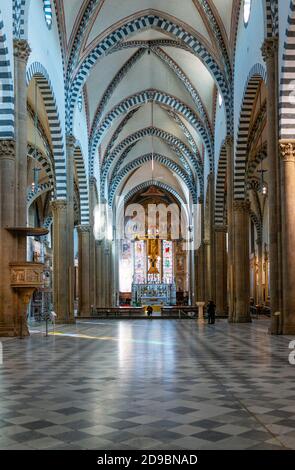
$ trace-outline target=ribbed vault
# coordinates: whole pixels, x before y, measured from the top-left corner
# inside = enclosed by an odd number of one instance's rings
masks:
[[[131,171],[139,155],[153,154],[152,148],[147,152],[147,136],[152,147],[153,139],[162,141],[165,146],[165,158],[177,165],[187,177],[194,198],[203,195],[205,167],[211,172],[215,170],[213,133],[217,92],[222,96],[228,134],[232,132],[232,70],[230,46],[234,40],[236,32],[233,19],[237,13],[233,0],[222,2],[214,0],[186,0],[182,2],[161,0],[146,0],[118,2],[114,0],[83,0],[73,2],[69,0],[56,0],[62,45],[65,52],[65,65],[67,81],[66,99],[67,132],[73,132],[74,112],[82,91],[89,117],[89,176],[98,178],[99,193],[102,198],[115,196],[117,186],[116,181],[121,172]],[[152,101],[155,109],[155,121],[151,124],[150,115]]]

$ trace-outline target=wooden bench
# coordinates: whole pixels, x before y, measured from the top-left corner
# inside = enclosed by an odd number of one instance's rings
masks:
[[[109,307],[94,307],[91,313],[91,317],[101,317],[106,318],[113,317],[117,318],[122,317],[126,317],[143,316],[145,312],[143,308],[139,308]]]
[[[164,317],[183,318],[197,318],[198,316],[198,307],[180,306],[179,307],[175,306],[176,307],[162,307],[161,311],[161,315]]]

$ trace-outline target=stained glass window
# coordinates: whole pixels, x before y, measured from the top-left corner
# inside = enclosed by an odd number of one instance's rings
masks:
[[[251,6],[252,0],[244,0],[244,21],[245,25],[247,25],[249,21],[251,12]]]
[[[173,242],[171,241],[163,241],[163,282],[167,284],[172,284],[173,282]]]
[[[147,269],[146,264],[146,246],[144,241],[136,241],[134,244],[134,280],[135,284],[142,284],[146,282],[146,273]]]
[[[120,288],[120,292],[131,292],[132,286],[133,267],[132,264],[132,245],[130,240],[122,240],[121,243],[120,257],[119,278]]]

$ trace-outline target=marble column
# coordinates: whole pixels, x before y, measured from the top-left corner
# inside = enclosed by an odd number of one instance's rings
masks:
[[[226,241],[227,227],[221,226],[215,226],[215,294],[216,312],[217,316],[227,316],[228,312],[227,299],[227,262]]]
[[[294,291],[295,269],[295,140],[289,141],[280,140],[282,174],[282,207],[283,225],[284,229],[283,234],[283,319],[283,334],[291,335],[295,335],[295,296]]]
[[[103,279],[105,266],[103,266],[103,242],[102,240],[98,240],[95,244],[96,260],[96,300],[95,304],[97,307],[101,307],[105,306],[104,303],[104,292]]]
[[[190,294],[191,300],[191,306],[195,306],[197,301],[196,284],[196,252],[193,248],[193,243],[191,243],[191,247],[189,251],[190,272],[190,284],[191,296]]]
[[[67,169],[67,233],[68,241],[66,253],[67,255],[68,283],[68,310],[70,318],[74,317],[74,278],[75,274],[74,263],[74,170],[75,166],[74,159],[74,153],[76,142],[75,136],[69,135],[66,138],[66,147]]]
[[[113,284],[112,301],[112,305],[115,306],[119,306],[119,292],[120,288],[119,283],[119,274],[120,252],[120,242],[121,241],[116,238],[116,230],[114,230],[114,237],[112,255],[112,264]]]
[[[98,197],[96,188],[97,183],[95,177],[90,177],[89,189],[90,211],[90,225],[91,229],[90,234],[90,290],[90,305],[96,306],[96,265],[95,244],[95,239],[93,230],[94,228],[94,210],[98,202]]]
[[[15,176],[16,184],[15,189],[16,193],[15,206],[15,226],[24,227],[27,225],[27,97],[26,68],[31,50],[26,40],[21,40],[15,39],[13,43],[14,49],[14,72],[15,106],[15,151],[16,157]],[[26,238],[19,237],[18,242],[18,248],[19,260],[26,260]]]
[[[10,286],[10,272],[9,263],[13,261],[17,261],[16,239],[11,233],[6,230],[6,227],[15,227],[15,199],[16,195],[15,170],[16,163],[15,154],[15,142],[12,140],[0,140],[0,257],[1,261],[0,278],[0,336],[13,336],[17,335],[17,326],[18,300],[16,294]]]
[[[90,234],[91,230],[90,226],[86,225],[78,226],[79,248],[79,313],[80,316],[90,316],[91,309],[90,296]]]
[[[235,279],[235,309],[233,319],[234,322],[239,323],[251,322],[250,309],[250,271],[249,248],[249,214],[250,204],[248,201],[240,200],[236,200],[234,203],[234,226],[235,230],[234,249],[235,269],[234,273]]]
[[[234,163],[233,140],[232,136],[227,136],[225,143],[226,147],[227,165],[227,215],[228,237],[228,246],[227,275],[228,296],[229,318],[229,322],[233,322],[234,310],[234,293],[235,287],[234,268],[235,264],[234,255],[234,228],[233,205],[233,195],[234,173]]]
[[[70,284],[69,280],[68,257],[68,242],[69,244],[67,225],[68,221],[67,200],[56,200],[51,202],[51,205],[53,217],[53,288],[54,310],[57,315],[57,323],[74,323],[74,316],[73,311],[69,310],[69,288]]]
[[[108,293],[107,295],[108,283],[108,275],[109,277],[108,266],[107,254],[106,245],[106,240],[103,240],[102,244],[101,257],[101,290],[100,295],[102,308],[107,306],[107,301]]]
[[[281,333],[281,325],[278,326],[277,318],[274,313],[281,311],[282,306],[281,269],[281,262],[280,258],[281,246],[280,203],[280,174],[278,152],[278,52],[278,38],[275,37],[266,39],[262,47],[262,54],[266,63],[267,73],[267,143],[268,165],[269,201],[269,250],[270,272],[270,300],[272,313],[271,330],[272,335]]]
[[[204,258],[205,270],[204,268],[205,286],[205,301],[214,300],[212,299],[211,278],[211,248],[210,241],[208,240],[204,240],[203,242]]]
[[[264,301],[263,296],[263,246],[261,236],[256,242],[258,249],[257,263],[258,279],[258,304],[263,305]]]
[[[203,283],[202,282],[203,271],[202,266],[203,266],[202,251],[202,246],[200,246],[196,254],[196,269],[197,277],[196,281],[197,285],[197,301],[204,301],[205,296],[204,296],[202,288]]]
[[[112,242],[108,240],[105,240],[104,257],[105,270],[104,273],[104,279],[105,305],[103,306],[110,307],[112,306],[112,301],[111,301],[113,289],[112,291],[112,267],[111,258],[112,246]]]
[[[209,177],[209,188],[208,186],[209,194],[209,217],[210,225],[209,229],[210,245],[209,273],[210,287],[209,297],[213,300],[216,298],[215,285],[215,267],[216,263],[215,252],[215,241],[214,218],[215,196],[215,178],[212,172]]]
[[[204,213],[204,201],[201,196],[198,201],[201,208],[201,244],[198,253],[198,296],[197,301],[201,302],[205,302],[206,298],[206,264],[205,247],[204,243],[205,231],[204,222],[205,218]]]

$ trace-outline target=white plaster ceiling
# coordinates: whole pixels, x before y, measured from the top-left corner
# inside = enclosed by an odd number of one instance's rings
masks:
[[[120,135],[119,141],[124,140],[127,136],[147,127],[151,127],[152,121],[152,103],[147,103],[138,110],[138,111],[129,121],[124,128]],[[162,109],[159,105],[155,104],[153,106],[153,123],[154,127],[161,129],[173,135],[177,138],[181,140],[185,143],[185,139],[183,133],[174,121],[170,119],[166,111]]]
[[[65,13],[65,23],[67,36],[68,40],[70,36],[80,9],[82,6],[83,2],[80,1],[82,0],[63,0],[64,7]]]
[[[102,7],[100,12],[94,24],[88,39],[87,44],[89,43],[113,25],[134,14],[139,11],[143,11],[148,9],[152,9],[164,12],[188,24],[209,40],[210,39],[201,17],[191,0],[137,0],[107,0]]]
[[[173,151],[170,146],[169,146],[164,142],[156,137],[145,136],[140,142],[132,148],[124,162],[122,167],[126,165],[135,159],[143,155],[150,154],[153,148],[155,154],[159,154],[165,156],[174,161],[181,166],[182,165],[177,156]]]
[[[189,79],[194,87],[198,92],[204,104],[208,114],[212,120],[213,102],[213,94],[215,83],[214,79],[208,70],[200,60],[189,52],[184,50],[170,47],[164,47],[163,49],[178,65]]]
[[[147,53],[130,69],[125,78],[119,84],[113,94],[106,108],[106,112],[110,111],[116,104],[126,98],[143,90],[151,89],[155,89],[176,97],[192,108],[193,106],[193,102],[191,97],[183,85],[171,70],[157,57],[153,54],[148,55]]]
[[[97,107],[106,89],[109,85],[114,77],[120,69],[136,51],[136,49],[127,49],[116,53],[108,55],[101,60],[96,63],[90,74],[86,84],[89,98],[89,106],[90,122],[92,123]]]
[[[221,59],[222,50],[217,38],[222,36],[227,50],[232,32],[232,15],[234,0],[206,0],[214,16],[220,31],[218,36],[212,29],[214,23],[205,14],[201,0],[97,0],[97,4],[86,24],[78,52],[74,49],[72,53],[77,53],[77,61],[81,58],[118,26],[130,21],[135,14],[155,12],[170,19],[199,38],[211,52],[222,68],[226,62]],[[173,96],[197,112],[197,107],[191,95],[177,75],[167,64],[151,51],[144,54],[118,82],[106,104],[100,122],[102,122],[107,113],[123,100],[138,92],[148,89],[156,89]],[[191,52],[182,48],[161,45],[161,50],[169,56],[199,94],[213,129],[214,123],[214,112],[213,108],[216,91],[216,81],[203,63]],[[134,46],[114,52],[110,51],[93,66],[86,81],[88,100],[87,105],[91,129],[97,108],[104,94],[116,75],[138,49]],[[79,23],[91,0],[57,0],[61,30],[69,48],[73,46],[75,36],[79,30]],[[130,134],[151,125],[150,103],[145,103],[140,109],[128,122],[122,130],[115,144],[116,145]],[[187,136],[162,107],[154,104],[154,126],[169,132],[188,145]],[[168,39],[176,40],[166,32],[148,29],[129,36],[124,42],[141,41],[148,47],[148,41]],[[112,141],[113,134],[126,115],[124,113],[115,119],[100,143],[100,156],[102,157],[108,144]],[[129,161],[147,152],[151,139],[145,138],[135,146],[128,156]],[[185,118],[177,114],[191,134],[200,153],[205,143],[198,132],[190,125]],[[166,147],[166,155],[176,159],[174,152],[158,140],[156,145]],[[137,170],[131,180],[138,174]]]
[[[218,14],[220,17],[223,25],[226,31],[228,38],[230,37],[231,26],[232,14],[232,10],[235,0],[211,0],[217,10]]]
[[[186,201],[186,196],[185,185],[180,181],[178,177],[165,167],[157,162],[154,162],[154,175],[152,172],[152,167],[150,161],[139,168],[128,178],[122,182],[119,194],[127,195],[129,191],[138,185],[142,183],[153,179],[165,184],[167,184],[174,188],[181,196]]]

